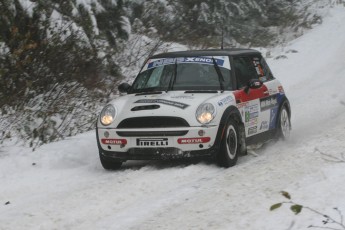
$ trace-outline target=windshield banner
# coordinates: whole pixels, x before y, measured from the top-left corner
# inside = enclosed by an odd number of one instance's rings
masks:
[[[213,65],[213,57],[216,62],[219,67],[230,69],[229,58],[226,56],[216,56],[212,57],[208,56],[204,56],[206,57],[185,57],[171,58],[153,59],[149,59],[142,71],[143,71],[161,66],[174,64],[176,63],[180,64],[181,63],[195,63],[202,64]]]

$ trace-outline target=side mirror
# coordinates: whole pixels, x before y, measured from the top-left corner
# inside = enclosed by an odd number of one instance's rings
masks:
[[[132,86],[127,83],[121,83],[118,87],[119,92],[122,93],[128,93],[128,92],[131,87]]]
[[[250,89],[257,89],[261,87],[262,87],[263,83],[263,82],[258,79],[253,79],[249,81],[248,84],[244,89],[244,91],[248,94]]]

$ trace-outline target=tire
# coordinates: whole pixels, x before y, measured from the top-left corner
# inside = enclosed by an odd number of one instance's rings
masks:
[[[241,151],[240,144],[240,139],[238,123],[231,119],[230,119],[225,126],[224,135],[221,142],[220,149],[216,157],[217,164],[222,167],[223,167],[227,168],[236,165],[238,157]]]
[[[290,136],[291,127],[291,123],[290,119],[289,112],[286,105],[284,103],[279,113],[279,115],[277,123],[277,133],[276,135],[277,139],[288,140]]]
[[[111,158],[105,156],[101,153],[99,154],[100,158],[100,161],[104,169],[109,170],[117,170],[121,168],[122,164],[122,162],[121,161],[117,161]]]

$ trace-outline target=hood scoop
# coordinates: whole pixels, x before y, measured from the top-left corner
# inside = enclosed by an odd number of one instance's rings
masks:
[[[132,108],[131,111],[135,111],[148,110],[152,110],[159,109],[160,107],[160,105],[147,105],[143,106],[137,106]]]

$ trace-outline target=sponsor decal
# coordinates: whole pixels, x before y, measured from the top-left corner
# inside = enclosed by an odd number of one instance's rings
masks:
[[[207,143],[212,139],[209,137],[203,137],[199,138],[180,138],[176,141],[180,144],[196,144]]]
[[[140,147],[161,147],[168,146],[168,138],[139,138],[137,139],[136,140],[136,145]]]
[[[269,89],[269,95],[277,94],[278,92],[278,90],[273,89]]]
[[[250,126],[257,125],[259,113],[259,106],[257,105],[252,105],[245,108],[245,119],[246,127]]]
[[[245,127],[250,127],[254,126],[258,124],[258,118],[254,118],[249,121],[245,123]]]
[[[273,108],[272,110],[271,108],[270,115],[270,120],[269,129],[274,129],[276,127],[276,123],[278,108]]]
[[[163,104],[171,106],[177,107],[181,109],[184,109],[188,107],[189,105],[183,103],[172,101],[161,99],[143,99],[139,100],[133,103],[154,103]]]
[[[125,145],[127,144],[127,140],[125,139],[101,139],[102,144],[109,145]]]
[[[194,97],[192,96],[173,96],[170,98],[177,99],[194,99]]]
[[[248,106],[244,109],[247,111],[251,113],[254,113],[259,111],[259,107],[256,103],[255,105]]]
[[[212,64],[213,66],[213,60],[212,58],[206,57],[186,57],[184,61],[182,62],[198,63]],[[223,66],[224,64],[224,60],[216,58],[214,58],[214,59],[216,62],[218,66]]]
[[[260,100],[260,105],[261,111],[264,111],[272,108],[278,105],[277,96],[275,95],[274,95],[261,99]]]
[[[155,67],[171,64],[175,64],[176,62],[180,62],[184,60],[184,58],[168,58],[164,59],[161,59],[153,61],[150,60],[150,64],[149,62],[148,65],[147,69],[155,68]]]
[[[260,82],[254,82],[254,86],[256,87],[260,87],[262,83]]]
[[[248,102],[244,102],[236,105],[238,109],[240,109],[246,107],[248,104]]]
[[[285,93],[283,87],[282,86],[278,86],[278,91],[280,94],[284,94]]]
[[[222,107],[222,106],[230,104],[233,100],[234,101],[233,97],[229,96],[227,97],[226,97],[222,99],[219,101],[218,102],[218,106]]]
[[[260,126],[260,130],[268,130],[269,129],[269,125],[268,121],[262,121]]]
[[[248,129],[248,134],[249,136],[257,133],[257,126],[255,126]]]
[[[149,63],[147,69],[149,69],[164,65],[179,63],[192,63],[209,64],[213,65],[213,59],[209,57],[181,57],[177,58],[167,58],[163,59],[155,60]],[[214,58],[218,66],[224,66],[224,60],[218,58]]]
[[[264,76],[264,72],[260,63],[260,59],[258,58],[253,58],[253,63],[255,68],[258,75],[262,77]]]
[[[246,111],[245,114],[245,122],[248,122],[252,120],[253,119],[258,117],[258,112],[255,112],[251,113],[248,111]]]

